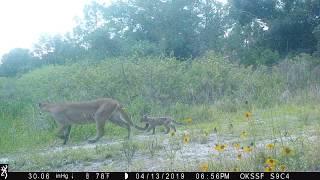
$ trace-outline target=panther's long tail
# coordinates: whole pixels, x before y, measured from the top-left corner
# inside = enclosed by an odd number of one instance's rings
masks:
[[[121,113],[131,126],[135,127],[137,129],[142,131],[146,130],[149,126],[149,125],[150,124],[146,123],[145,127],[140,127],[134,124],[131,119],[124,110],[122,106],[120,105],[119,104],[118,108]]]

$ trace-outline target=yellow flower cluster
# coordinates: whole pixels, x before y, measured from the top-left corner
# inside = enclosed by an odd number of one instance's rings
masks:
[[[271,150],[274,149],[275,145],[270,143],[271,144],[268,144],[266,145],[267,149]]]
[[[216,150],[219,152],[223,152],[227,147],[227,145],[223,144],[216,144],[214,148]]]
[[[276,169],[281,172],[283,172],[287,171],[287,169],[286,165],[282,164],[278,166],[278,162],[277,160],[270,157],[266,159],[264,168],[265,172],[271,172],[276,170]],[[282,148],[282,154],[286,156],[293,154],[293,150],[289,147],[286,146]],[[269,150],[273,150],[275,148],[275,144],[269,143],[271,144],[266,144],[266,148]]]
[[[273,169],[275,169],[277,164],[277,160],[276,159],[268,158],[267,158],[265,162],[265,171],[267,172],[271,172],[275,170]]]

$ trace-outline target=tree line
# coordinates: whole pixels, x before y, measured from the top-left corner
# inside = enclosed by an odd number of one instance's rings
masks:
[[[62,35],[42,36],[31,49],[16,48],[1,57],[0,76],[15,76],[47,64],[62,64],[78,62],[82,60],[97,61],[111,57],[130,56],[172,56],[182,61],[198,57],[209,51],[213,51],[222,55],[230,60],[246,65],[266,65],[270,66],[275,64],[285,57],[302,53],[306,53],[316,57],[320,56],[320,0],[230,0],[225,4],[215,0],[118,0],[109,6],[95,1],[85,6],[83,10],[83,18],[77,18],[77,24],[72,31]]]

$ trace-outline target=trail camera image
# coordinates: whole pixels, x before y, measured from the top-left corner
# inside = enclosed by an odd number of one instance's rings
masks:
[[[90,178],[142,178],[148,174],[130,174],[134,172],[173,172],[179,174],[168,175],[170,179],[182,179],[181,172],[217,172],[219,177],[234,177],[227,172],[257,172],[259,178],[262,172],[284,173],[283,177],[292,172],[320,172],[320,1],[316,0],[114,0],[30,0],[26,1],[2,0],[0,4],[0,125],[0,179],[13,178],[15,172],[31,172],[23,177],[35,179],[71,178],[85,179],[88,171]],[[209,179],[213,177],[199,174],[185,174],[184,178]],[[110,172],[121,172],[121,176],[114,175]],[[82,172],[81,177],[70,172]],[[60,172],[53,176],[48,172]],[[166,179],[166,174],[157,174]]]

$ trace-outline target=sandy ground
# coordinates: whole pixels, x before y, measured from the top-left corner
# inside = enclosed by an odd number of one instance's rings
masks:
[[[202,162],[206,162],[209,160],[218,160],[217,157],[221,158],[217,151],[213,148],[217,142],[222,142],[229,146],[223,154],[223,158],[233,159],[236,160],[237,150],[231,146],[232,143],[237,141],[238,139],[231,136],[219,137],[215,133],[208,135],[208,141],[202,144],[198,141],[192,141],[187,144],[183,144],[176,150],[171,151],[173,146],[170,145],[169,136],[159,132],[155,135],[145,134],[135,135],[132,140],[141,142],[145,141],[149,141],[156,138],[158,140],[158,144],[162,144],[162,149],[156,152],[153,158],[148,151],[144,151],[138,150],[135,154],[132,160],[130,167],[124,157],[125,156],[113,157],[107,159],[88,162],[83,162],[68,164],[56,169],[52,169],[52,171],[173,171],[198,171],[198,165]],[[74,144],[49,148],[39,151],[39,154],[55,153],[62,152],[65,150],[72,150],[76,151],[82,149],[90,150],[96,148],[97,146],[102,147],[106,146],[121,145],[124,140],[108,140],[105,138],[95,144],[89,144],[85,142],[75,145]],[[292,136],[279,139],[260,141],[256,142],[256,148],[263,148],[268,143],[276,141],[293,141],[298,138],[304,137],[310,140],[317,137],[306,137],[302,135],[300,136]],[[15,157],[0,157],[0,163],[5,163]],[[180,137],[181,135],[183,132],[180,132]]]

